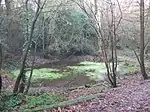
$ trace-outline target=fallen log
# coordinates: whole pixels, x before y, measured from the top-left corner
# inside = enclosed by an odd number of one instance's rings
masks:
[[[94,99],[95,98],[99,98],[97,97],[103,98],[105,95],[105,93],[99,93],[97,94],[93,94],[85,96],[82,96],[78,98],[69,100],[68,101],[64,101],[60,103],[51,105],[45,105],[38,107],[30,109],[23,109],[23,111],[21,112],[36,112],[41,111],[39,112],[46,110],[44,111],[49,110],[57,109],[58,107],[62,108],[75,104],[82,102],[88,101]]]

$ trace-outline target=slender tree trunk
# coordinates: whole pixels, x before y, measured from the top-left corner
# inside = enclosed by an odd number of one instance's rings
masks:
[[[33,58],[34,56],[32,63],[32,65],[29,78],[28,80],[27,87],[25,93],[25,94],[29,94],[28,93],[31,83],[31,81],[33,73],[35,60],[35,56],[37,48],[37,44],[35,43],[34,54]]]
[[[115,53],[116,53],[116,47],[115,36],[116,32],[115,27],[115,22],[114,7],[112,2],[110,7],[111,9],[111,24],[109,28],[109,33],[111,40],[111,54],[112,58],[111,56],[112,62],[112,79],[113,85],[111,86],[116,87],[117,87],[116,80],[116,63],[117,65],[115,57],[116,58],[117,57]]]
[[[2,86],[2,81],[1,72],[0,74],[0,92],[1,94]]]
[[[43,36],[42,34],[43,38],[42,36],[43,46],[43,54],[45,50],[45,43],[46,31],[46,26],[44,18],[44,16],[42,17],[43,27],[42,25],[43,31]]]
[[[1,94],[2,86],[2,81],[1,72],[0,74],[0,92]]]
[[[16,81],[13,92],[15,93],[19,91],[18,90],[20,83],[22,77],[25,72],[25,66],[28,53],[29,49],[30,48],[26,49],[26,51],[23,57],[23,59],[21,67],[20,72],[16,80]]]
[[[2,84],[2,79],[1,72],[3,61],[3,57],[2,44],[0,42],[0,92],[1,94]]]
[[[113,87],[117,87],[116,74],[118,61],[117,56],[117,52],[116,43],[117,45],[116,38],[116,26],[115,28],[116,25],[114,23],[114,32],[113,30],[114,34],[114,68],[113,68],[115,72],[114,73],[114,84],[115,86]]]
[[[18,90],[18,89],[21,79],[25,72],[25,69],[26,61],[30,47],[32,40],[32,39],[34,28],[36,22],[35,19],[32,25],[30,36],[29,38],[27,47],[24,54],[22,63],[19,75],[18,76],[14,87],[14,91],[12,92],[16,93]]]
[[[29,52],[30,46],[32,42],[33,35],[35,24],[43,8],[45,3],[46,3],[46,0],[45,0],[41,8],[38,4],[37,8],[38,7],[36,11],[36,13],[32,24],[30,33],[27,46],[25,52],[23,56],[23,59],[21,67],[20,72],[17,78],[14,88],[13,92],[15,93],[19,91],[18,90],[20,83],[21,79],[24,75],[25,71],[26,60]],[[40,0],[38,0],[38,2],[40,5]]]
[[[3,57],[2,44],[0,42],[0,92],[1,94],[2,86],[2,79],[1,72],[3,61]],[[2,11],[1,8],[2,8],[1,5],[2,0],[0,0],[0,13]]]
[[[25,76],[26,72],[27,71],[25,71],[22,76],[21,81],[21,83],[19,89],[19,93],[23,93],[25,88],[26,78],[26,74]]]
[[[113,82],[113,87],[116,87],[116,76],[115,65],[114,52],[114,38],[112,34],[111,35],[111,49],[112,63],[112,68]]]
[[[140,59],[141,65],[140,63],[141,72],[143,76],[144,79],[148,79],[148,75],[146,73],[144,59],[144,32],[145,30],[144,25],[145,27],[144,22],[144,10],[145,12],[144,7],[144,0],[140,0],[140,39],[141,37],[140,42],[141,46],[140,51]]]

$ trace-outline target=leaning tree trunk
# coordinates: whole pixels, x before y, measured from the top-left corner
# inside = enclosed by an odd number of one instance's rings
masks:
[[[23,91],[24,91],[24,86],[21,86],[20,83],[22,78],[25,78],[24,74],[25,76],[25,71],[26,65],[25,67],[27,58],[29,52],[30,46],[31,45],[33,36],[34,30],[35,25],[38,18],[46,2],[46,0],[44,2],[41,8],[39,5],[40,4],[40,0],[38,0],[38,4],[35,16],[33,21],[32,24],[30,33],[27,46],[25,52],[23,56],[23,59],[21,67],[20,72],[17,78],[14,88],[13,92],[15,93],[18,92],[19,87],[20,85],[20,90]],[[24,84],[23,82],[22,84]]]
[[[144,10],[145,12],[144,7],[144,0],[140,0],[140,42],[141,46],[140,51],[140,64],[141,72],[143,76],[144,79],[148,79],[148,75],[146,73],[144,59],[144,45],[145,47],[144,42],[144,35],[145,37],[144,33],[145,29],[144,28]]]
[[[21,79],[25,74],[25,66],[27,57],[29,50],[31,42],[29,40],[27,48],[23,57],[23,59],[21,67],[20,72],[17,78],[14,88],[13,92],[15,93],[19,91],[18,90],[20,83]],[[21,85],[21,87],[22,87],[22,86]]]
[[[19,93],[23,93],[25,88],[26,78],[26,74],[25,76],[26,72],[25,70],[24,73],[23,73],[20,85],[19,89]]]
[[[35,56],[37,48],[37,43],[35,43],[34,54],[33,58],[32,63],[30,74],[27,84],[27,88],[26,89],[25,94],[29,94],[28,93],[31,83],[31,81],[33,73],[35,60]]]

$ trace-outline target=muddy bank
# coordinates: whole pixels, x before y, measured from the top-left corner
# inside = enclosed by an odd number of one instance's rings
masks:
[[[55,57],[47,59],[41,58],[40,56],[36,56],[35,59],[35,66],[38,67],[40,66],[45,67],[46,67],[48,64],[50,68],[51,67],[59,65],[63,65],[65,66],[66,64],[70,65],[70,66],[75,64],[76,63],[83,61],[88,61],[97,62],[101,62],[102,60],[101,56],[93,56],[88,55],[84,56],[72,56],[68,58],[60,59],[59,59]],[[28,59],[27,64],[28,62],[28,66],[31,66],[33,58],[33,56],[30,56]]]
[[[97,81],[92,80],[87,76],[69,76],[65,78],[55,79],[56,80],[41,79],[37,80],[39,81],[33,82],[31,86],[34,87],[51,87],[56,88],[67,87],[65,88],[72,87],[83,86],[87,84],[95,84],[96,82]]]

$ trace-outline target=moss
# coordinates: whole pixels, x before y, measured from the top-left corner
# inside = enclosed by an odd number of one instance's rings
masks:
[[[38,96],[26,96],[22,94],[16,94],[9,93],[1,95],[0,96],[0,112],[11,112],[17,110],[17,111],[21,109],[18,108],[29,109],[39,107],[41,107],[41,105],[50,105],[59,103],[67,100],[68,99],[64,96],[59,94],[49,94],[43,93]]]
[[[50,79],[51,80],[61,78],[67,76],[62,73],[61,75],[61,73],[57,73],[58,69],[44,68],[40,69],[34,69],[33,72],[33,80],[42,79]],[[19,72],[19,70],[15,70],[11,72],[11,75],[15,78],[18,76]],[[26,75],[28,78],[30,74],[29,70],[26,74]],[[57,72],[54,72],[55,71]]]
[[[83,71],[84,71],[84,75],[89,76],[91,80],[96,80],[97,81],[102,80],[106,77],[104,75],[106,72],[105,64],[103,63],[92,62],[84,61],[86,62],[81,62],[76,66],[70,66],[70,67],[73,71],[73,73],[76,73],[80,71],[80,72]],[[82,73],[83,75],[83,72]]]
[[[40,112],[45,110],[49,110],[49,111],[59,107],[63,108],[61,107],[66,107],[70,105],[76,104],[80,102],[83,102],[88,101],[94,99],[98,97],[104,97],[105,96],[104,93],[99,93],[97,94],[93,94],[85,96],[78,97],[78,98],[66,101],[61,102],[56,104],[48,105],[43,105],[36,107],[38,108],[28,109],[24,109],[23,112]]]
[[[104,80],[106,76],[106,68],[104,63],[99,62],[92,62],[84,61],[86,62],[81,62],[75,66],[66,66],[69,68],[65,68],[64,69],[63,71],[59,69],[44,68],[38,69],[34,69],[33,74],[33,80],[36,81],[40,79],[46,79],[51,80],[63,78],[70,76],[72,77],[72,76],[74,77],[82,75],[89,76],[90,79],[95,81]],[[118,75],[122,75],[130,73],[133,73],[137,71],[137,63],[129,62],[119,62],[118,65],[117,71]],[[19,73],[19,70],[15,70],[11,72],[11,74],[15,79]],[[29,77],[30,73],[31,72],[27,72],[27,77]],[[66,72],[65,69],[68,70]]]
[[[92,62],[84,61],[86,62],[81,62],[76,66],[70,66],[70,67],[73,71],[75,73],[80,73],[81,71],[82,75],[84,70],[84,75],[88,76],[92,79],[91,80],[99,81],[100,80],[105,80],[103,79],[107,76],[105,75],[106,73],[106,68],[104,63],[100,62],[99,63],[97,62]],[[134,62],[126,62],[122,61],[124,62],[119,62],[118,65],[118,70],[117,68],[118,75],[124,75],[129,73],[133,73],[137,71],[137,66],[138,64]]]
[[[63,95],[55,94],[47,94],[45,93],[41,95],[37,97],[38,96],[27,96],[26,99],[26,106],[25,104],[24,108],[29,108],[27,109],[32,108],[40,107],[42,105],[49,105],[56,104],[60,102],[67,100],[66,99]]]

